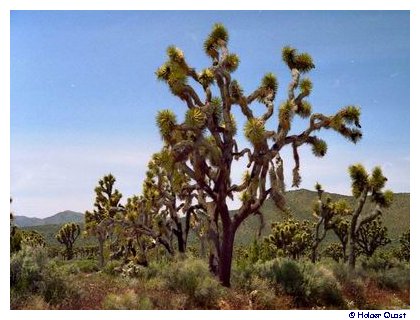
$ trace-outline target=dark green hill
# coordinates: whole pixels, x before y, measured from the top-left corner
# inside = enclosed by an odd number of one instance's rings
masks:
[[[389,237],[393,240],[398,240],[401,233],[408,229],[410,225],[410,193],[396,193],[394,196],[394,201],[390,208],[384,210],[383,221],[388,230]],[[294,217],[300,220],[308,219],[314,220],[311,213],[312,203],[317,199],[317,195],[315,191],[311,191],[304,189],[286,192],[287,205]],[[239,229],[236,238],[238,244],[246,245],[256,237],[260,223],[259,217],[250,217]],[[265,226],[262,232],[262,236],[269,234],[271,225],[274,222],[280,221],[284,219],[285,215],[279,211],[272,201],[268,199],[263,206],[262,211],[264,214],[264,220]],[[344,198],[352,204],[354,204],[353,197],[336,194],[326,193],[334,200]],[[368,201],[364,208],[364,212],[372,208],[371,204]],[[333,234],[330,234],[329,240],[333,239]]]

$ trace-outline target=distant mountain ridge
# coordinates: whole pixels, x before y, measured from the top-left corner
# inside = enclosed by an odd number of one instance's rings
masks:
[[[15,216],[15,220],[14,222],[16,226],[23,227],[28,227],[44,225],[59,225],[70,222],[74,222],[79,223],[84,221],[84,214],[82,213],[69,210],[65,210],[67,211],[60,212],[49,217],[41,219],[41,218],[30,217],[22,216]]]

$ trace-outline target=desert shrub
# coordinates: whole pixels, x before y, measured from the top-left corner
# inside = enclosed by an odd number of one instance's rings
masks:
[[[284,259],[285,260],[276,259],[256,265],[256,273],[261,277],[267,279],[273,283],[280,285],[282,290],[286,293],[296,297],[302,296],[304,293],[304,276],[301,269],[296,261]]]
[[[409,267],[401,266],[396,267],[386,270],[377,272],[374,276],[374,279],[380,287],[393,290],[402,290],[410,288],[410,272]]]
[[[96,260],[88,259],[84,259],[80,260],[74,260],[73,264],[77,266],[80,271],[80,272],[89,273],[96,272],[100,270],[98,264]]]
[[[49,261],[47,252],[44,248],[40,247],[33,248],[23,247],[23,249],[11,257],[10,266],[11,304],[12,309],[19,300],[23,300],[33,294],[41,296],[47,303],[55,305],[60,303],[67,298],[71,298],[76,296],[80,293],[66,280],[66,277],[62,270],[54,263]]]
[[[103,309],[110,310],[149,310],[153,309],[153,305],[149,298],[145,297],[139,297],[133,290],[129,290],[122,294],[110,294],[106,296],[104,300],[102,305]]]
[[[232,271],[232,284],[235,289],[244,290],[249,293],[251,287],[250,285],[255,272],[254,265],[252,264],[238,263],[233,266]]]
[[[278,290],[289,295],[293,296],[295,303],[301,307],[331,307],[342,308],[346,305],[341,294],[341,289],[339,284],[332,271],[323,266],[308,263],[285,259],[275,259],[256,266],[256,272],[261,278],[268,279],[270,282],[279,285]]]
[[[122,272],[121,263],[120,261],[116,260],[109,260],[106,265],[102,268],[102,272],[112,276],[115,276],[121,273]]]
[[[373,256],[369,258],[363,257],[360,258],[361,265],[364,269],[377,271],[390,269],[391,268],[396,267],[401,264],[391,251],[378,251],[373,254]]]
[[[343,298],[340,286],[332,271],[326,268],[325,266],[309,264],[303,264],[302,269],[303,267],[305,293],[304,294],[303,303],[310,306],[325,307],[344,308],[346,304]]]
[[[275,309],[276,303],[276,295],[274,290],[270,283],[267,279],[263,279],[259,277],[253,276],[250,282],[249,301],[250,307],[253,309]]]
[[[224,294],[224,290],[216,279],[211,275],[205,262],[201,260],[188,258],[184,260],[174,262],[170,266],[162,270],[162,275],[165,280],[167,286],[170,290],[184,294],[188,297],[188,301],[193,305],[186,306],[189,307],[211,308],[216,306],[219,299]]]

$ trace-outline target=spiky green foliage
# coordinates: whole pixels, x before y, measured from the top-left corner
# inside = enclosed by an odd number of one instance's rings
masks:
[[[325,156],[326,153],[328,148],[327,144],[324,140],[320,139],[315,139],[315,140],[312,145],[312,150],[313,154],[317,157],[321,157]]]
[[[56,236],[56,240],[60,243],[64,245],[66,249],[66,254],[67,260],[69,260],[73,259],[74,252],[73,251],[73,246],[76,240],[80,234],[80,227],[78,224],[72,223],[68,223],[64,225],[63,225],[59,231]]]
[[[219,49],[222,44],[226,44],[229,40],[229,36],[227,30],[222,24],[218,23],[216,23],[213,27],[213,29],[204,43],[204,49],[207,55],[211,57],[213,57],[217,56],[217,49]]]
[[[278,81],[276,77],[272,72],[265,74],[261,82],[260,88],[261,87],[264,91],[264,93],[268,92],[272,92],[274,94],[273,99],[278,89]]]
[[[302,102],[298,104],[298,108],[296,112],[299,116],[303,118],[307,118],[311,115],[312,111],[312,107],[310,103],[306,101],[302,101]]]
[[[261,144],[265,139],[265,124],[263,120],[258,118],[252,118],[246,122],[244,129],[244,134],[245,136],[252,144],[257,145]]]
[[[287,64],[290,69],[296,69],[303,73],[308,72],[312,69],[316,67],[315,66],[312,60],[312,57],[307,53],[298,54],[296,49],[295,49],[291,47],[287,46],[282,49],[282,55],[283,61]]]
[[[209,68],[206,68],[200,73],[198,77],[199,81],[202,85],[206,87],[213,83],[215,78],[213,71]]]
[[[359,107],[353,106],[347,106],[339,111],[338,113],[331,118],[329,125],[331,128],[339,133],[344,137],[350,140],[351,142],[356,143],[362,138],[360,119],[361,112]],[[354,127],[349,127],[350,125],[354,125]]]
[[[300,81],[299,86],[300,89],[303,94],[308,95],[311,93],[313,86],[312,82],[309,78],[305,78]]]
[[[176,116],[171,110],[166,109],[164,110],[159,111],[156,117],[156,123],[160,131],[161,136],[164,141],[169,141],[171,137],[171,135],[177,123]]]
[[[279,252],[279,255],[284,255],[297,259],[303,255],[307,251],[310,246],[311,240],[311,229],[309,221],[306,220],[302,222],[290,218],[282,222],[272,224],[271,233],[264,241],[276,247]]]
[[[192,108],[194,109],[190,109],[186,112],[185,119],[185,123],[189,126],[199,129],[203,127],[205,124],[206,120],[206,116],[204,112],[200,109],[198,108]]]
[[[367,184],[368,182],[368,174],[366,170],[363,165],[359,163],[360,164],[356,164],[349,167],[349,172],[352,182],[352,192],[353,196],[357,198],[361,195],[363,190]]]
[[[232,73],[233,72],[238,68],[240,60],[238,55],[234,54],[228,54],[224,60],[223,64],[227,71]]]

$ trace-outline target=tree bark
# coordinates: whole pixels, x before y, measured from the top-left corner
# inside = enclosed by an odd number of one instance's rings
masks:
[[[99,245],[99,265],[101,269],[104,265],[104,238],[103,240],[100,236],[98,239]]]
[[[235,234],[235,230],[231,227],[223,229],[223,236],[222,240],[221,249],[219,269],[219,279],[222,285],[226,287],[230,287],[231,266],[232,262],[233,252],[233,247]]]

